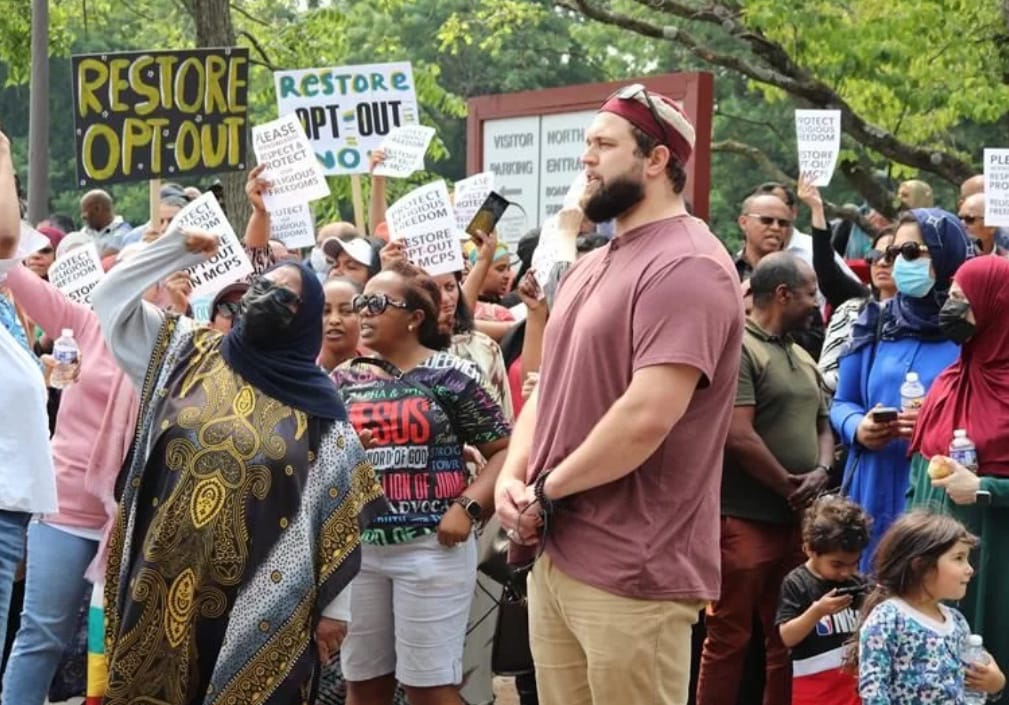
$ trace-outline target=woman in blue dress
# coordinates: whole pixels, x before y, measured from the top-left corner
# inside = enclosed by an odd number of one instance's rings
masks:
[[[901,411],[897,421],[876,424],[870,411],[876,407],[902,408],[900,390],[908,372],[915,372],[927,390],[936,376],[958,357],[958,347],[941,333],[938,321],[939,310],[947,298],[952,276],[964,261],[972,256],[973,248],[957,216],[937,208],[911,210],[902,216],[893,242],[885,254],[893,263],[893,276],[899,293],[884,304],[872,303],[866,307],[853,328],[851,340],[840,361],[838,386],[830,412],[832,425],[850,451],[844,473],[843,486],[845,493],[864,507],[874,519],[869,547],[862,555],[862,570],[868,570],[878,539],[905,507],[909,475],[908,442],[914,429],[918,410]]]

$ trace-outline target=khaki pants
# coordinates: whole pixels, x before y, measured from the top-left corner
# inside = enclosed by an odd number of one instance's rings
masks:
[[[690,676],[691,627],[697,621],[703,601],[658,601],[626,598],[592,587],[563,574],[545,553],[533,569],[529,583],[530,637],[540,705],[683,705],[687,702]]]

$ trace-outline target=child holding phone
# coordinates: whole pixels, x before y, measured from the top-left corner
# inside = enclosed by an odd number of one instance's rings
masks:
[[[803,549],[808,561],[789,573],[783,582],[776,619],[782,641],[791,651],[793,666],[792,705],[857,705],[859,701],[855,677],[843,670],[846,645],[856,631],[857,609],[865,589],[865,582],[857,573],[860,557],[869,540],[870,518],[860,506],[848,499],[837,495],[828,495],[817,500],[807,509],[802,526]]]

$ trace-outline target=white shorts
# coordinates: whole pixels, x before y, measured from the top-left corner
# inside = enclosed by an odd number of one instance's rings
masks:
[[[442,547],[434,534],[407,543],[384,546],[362,544],[362,567],[352,583],[351,600],[351,618],[347,636],[341,647],[341,665],[346,681],[360,682],[395,673],[397,680],[405,686],[430,687],[461,684],[463,677],[463,653],[468,618],[476,582],[477,546],[475,537],[451,548]]]

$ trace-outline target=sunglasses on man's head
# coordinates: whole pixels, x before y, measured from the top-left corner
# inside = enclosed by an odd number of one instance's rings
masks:
[[[361,294],[354,296],[351,300],[351,304],[352,310],[356,313],[361,313],[366,310],[371,315],[379,315],[385,312],[389,306],[408,311],[410,307],[406,302],[394,300],[383,294]]]
[[[639,94],[643,96],[653,119],[664,135],[668,134],[665,121],[661,117],[645,86],[639,82],[619,89],[612,94],[607,100],[607,102],[615,97],[622,100],[635,100]]]
[[[746,214],[748,217],[756,219],[764,226],[769,227],[776,223],[781,229],[789,229],[792,225],[793,220],[781,218],[778,218],[756,214]]]
[[[907,261],[912,261],[917,260],[921,255],[929,256],[929,251],[926,245],[913,242],[906,242],[900,245],[892,245],[886,248],[885,255],[886,260],[891,263],[896,261],[898,255]]]

